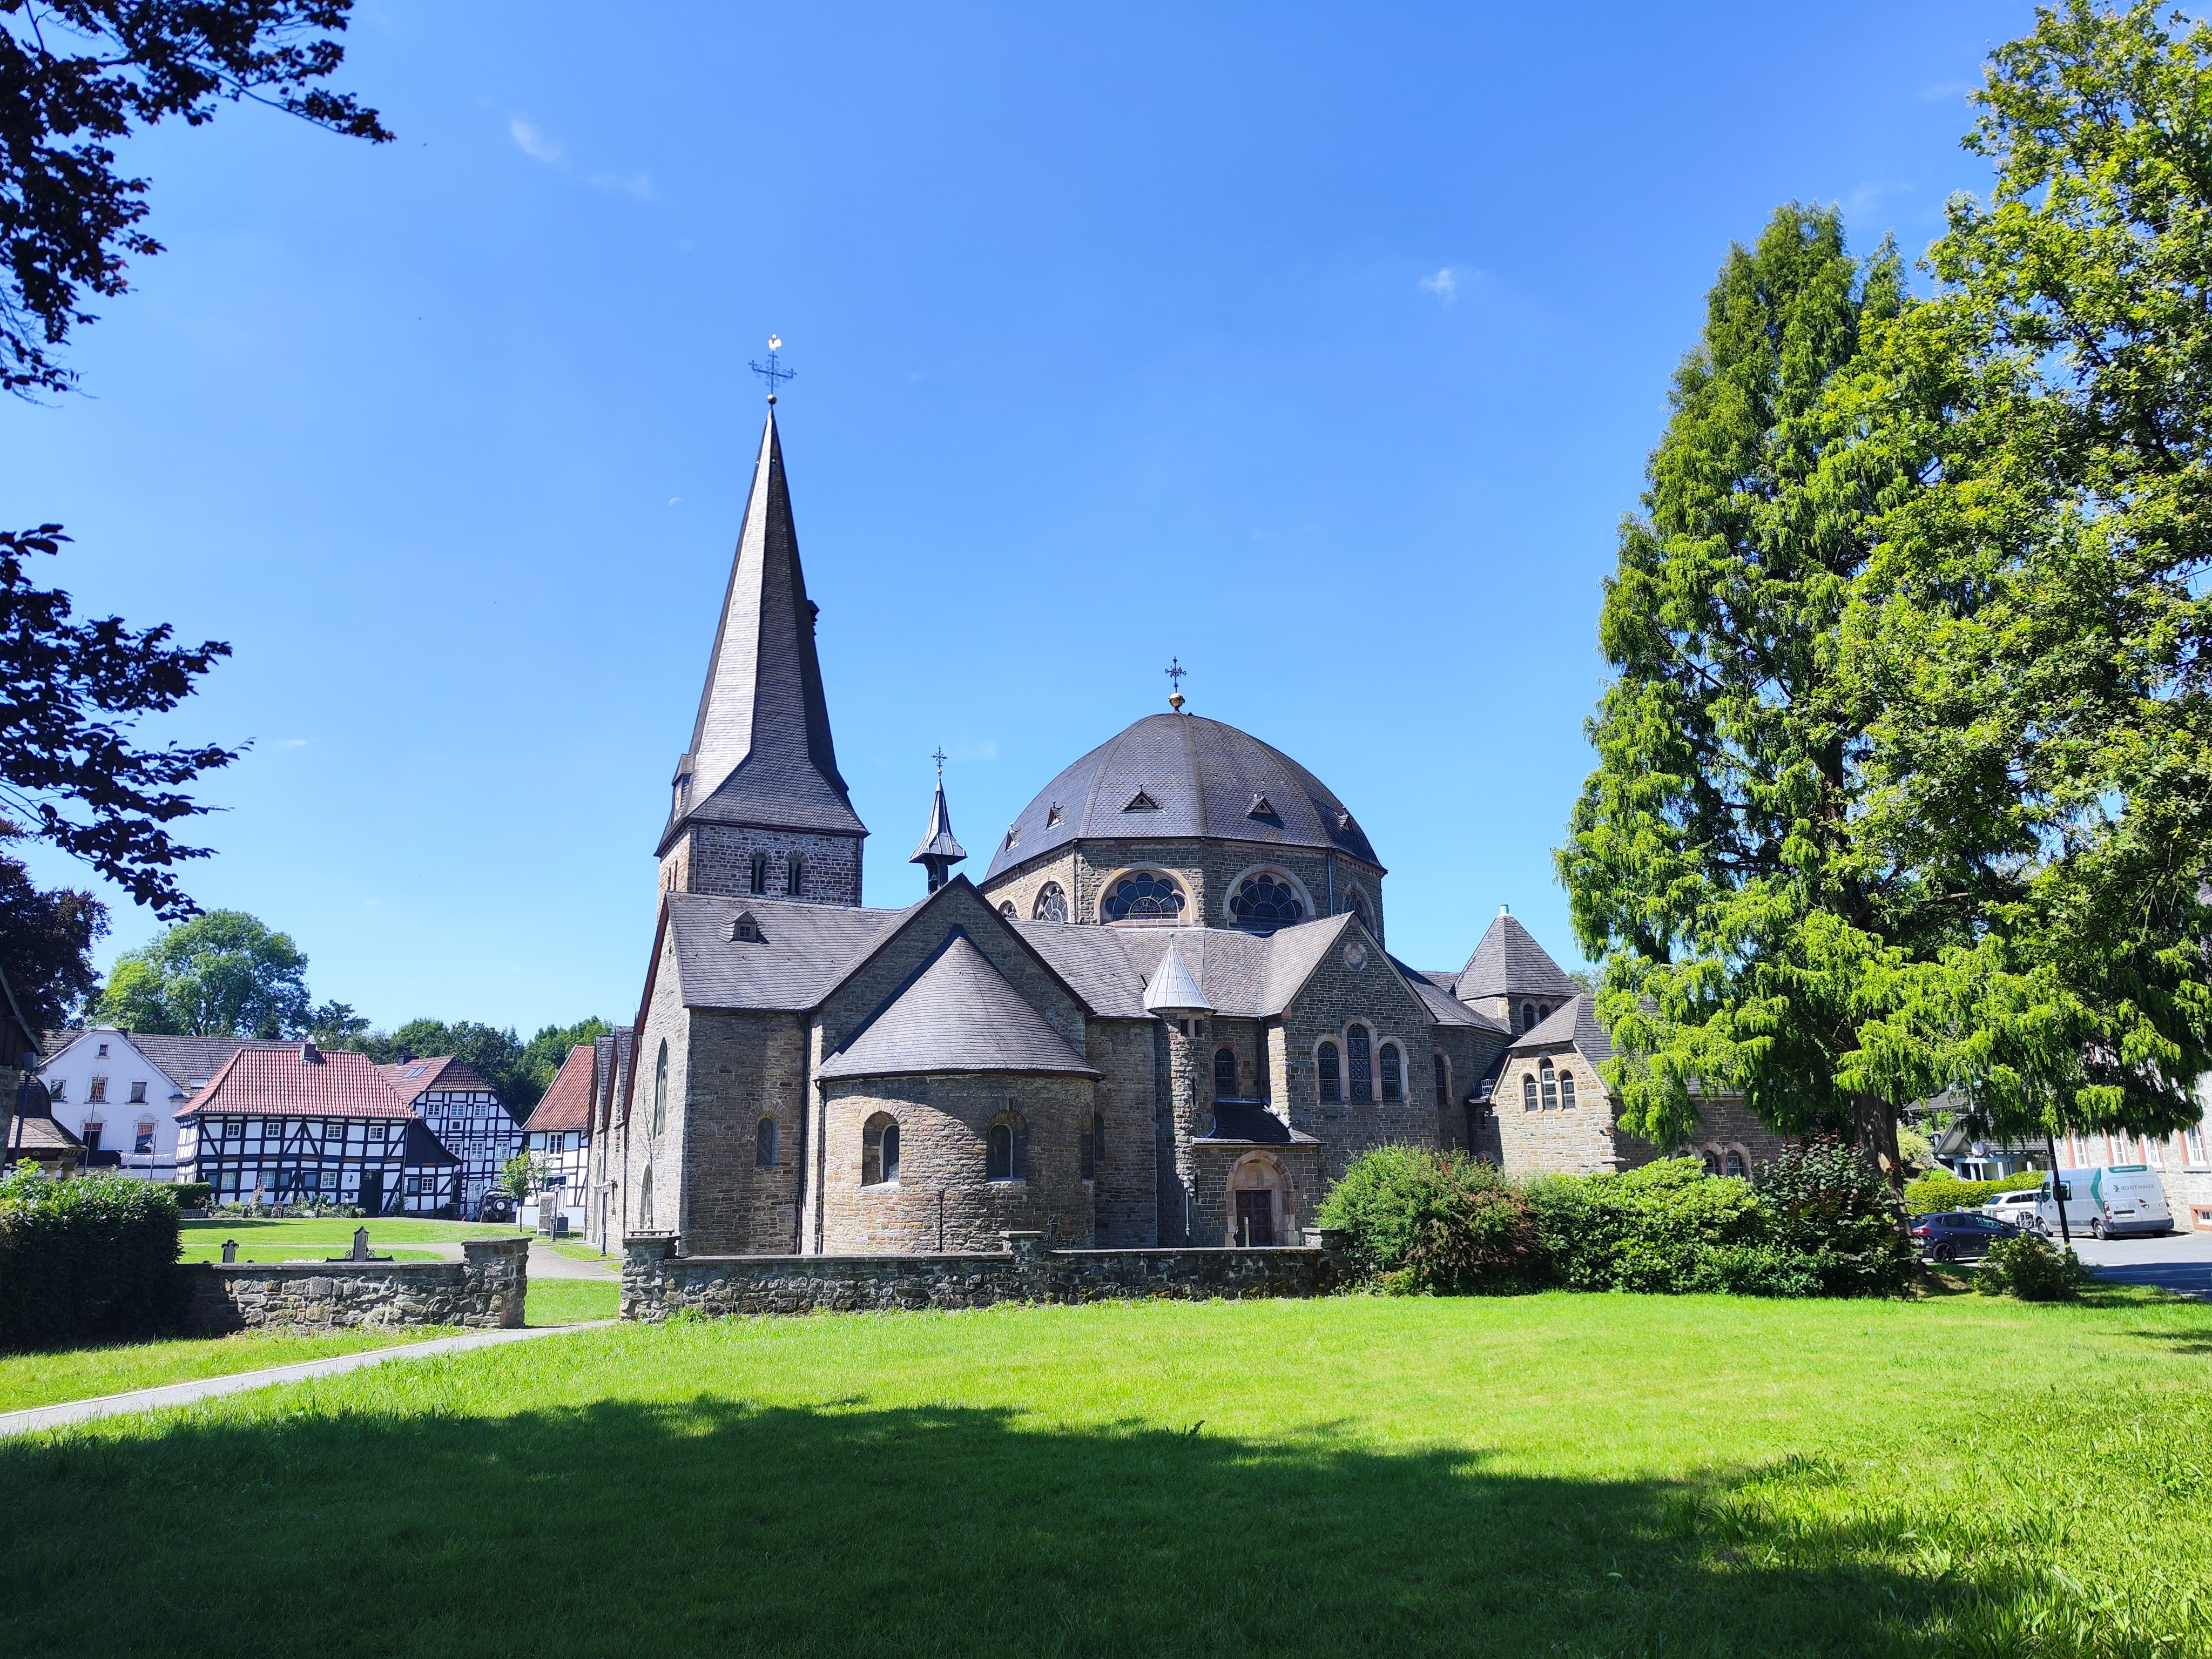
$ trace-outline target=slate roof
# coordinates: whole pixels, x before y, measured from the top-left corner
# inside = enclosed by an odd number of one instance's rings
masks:
[[[1145,840],[1208,838],[1339,851],[1381,867],[1366,836],[1337,796],[1298,763],[1238,728],[1198,716],[1161,713],[1141,719],[1063,769],[1024,810],[1012,827],[1012,842],[1000,841],[985,879],[1077,840]],[[1153,810],[1125,810],[1141,794],[1153,803]]]
[[[864,1024],[852,1041],[821,1065],[817,1074],[824,1079],[926,1073],[993,1072],[1098,1075],[993,966],[964,932],[955,932],[919,975]]]
[[[1148,1013],[1164,1011],[1217,1012],[1206,998],[1183,962],[1172,939],[1146,984],[1142,1002]]]
[[[1548,998],[1576,995],[1580,989],[1510,912],[1502,913],[1491,925],[1460,974],[1454,991],[1461,999],[1506,995],[1534,994]]]
[[[1411,969],[1392,959],[1404,978],[1429,1011],[1431,1019],[1442,1025],[1469,1027],[1504,1034],[1509,1026],[1469,1006],[1437,983],[1437,975]]]
[[[497,1092],[489,1083],[465,1062],[453,1056],[433,1056],[383,1065],[378,1068],[401,1099],[412,1103],[433,1090],[444,1092]]]
[[[415,1114],[386,1079],[381,1068],[362,1054],[324,1051],[316,1063],[303,1060],[303,1044],[245,1048],[234,1054],[204,1088],[174,1115],[180,1119],[204,1115],[242,1115],[415,1120]]]
[[[907,911],[814,904],[763,897],[672,893],[667,899],[681,994],[687,1007],[800,1012],[812,1009],[843,972],[896,927]],[[732,925],[746,912],[754,915],[762,937],[757,943],[732,941]]]
[[[1262,1103],[1221,1101],[1215,1103],[1213,1121],[1208,1133],[1193,1139],[1212,1144],[1267,1145],[1319,1145],[1316,1136],[1291,1128]]]
[[[222,1036],[174,1036],[110,1029],[133,1047],[186,1097],[205,1085],[234,1054],[246,1048],[271,1049],[298,1046],[278,1040]],[[53,1034],[48,1040],[49,1066],[77,1042],[100,1036],[100,1027]]]
[[[1612,1059],[1614,1051],[1609,1038],[1595,1017],[1593,997],[1578,990],[1566,1003],[1510,1045],[1507,1053],[1533,1052],[1556,1046],[1571,1044],[1595,1064]]]
[[[866,836],[836,763],[815,640],[816,608],[805,594],[779,437],[772,410],[766,424],[690,749],[678,763],[677,794],[659,849],[665,852],[685,823],[695,820]]]
[[[590,1125],[595,1072],[595,1044],[587,1042],[574,1045],[556,1075],[522,1127],[528,1132],[588,1131]]]
[[[949,811],[940,775],[937,784],[927,830],[922,841],[908,860],[911,863],[923,863],[931,858],[943,858],[948,864],[963,860],[967,856],[965,850],[952,835],[949,820]]]

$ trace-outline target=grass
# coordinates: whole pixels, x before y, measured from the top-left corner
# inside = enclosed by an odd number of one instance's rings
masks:
[[[1183,1655],[2196,1655],[2212,1646],[2203,1563],[2212,1550],[2212,1307],[2115,1291],[2081,1305],[2031,1306],[1964,1294],[1899,1304],[1588,1296],[1104,1306],[632,1326],[410,1363],[0,1444],[0,1650],[12,1656],[186,1653],[272,1654]],[[457,1586],[528,1586],[488,1603]]]
[[[564,1241],[550,1244],[550,1248],[564,1257],[579,1261],[620,1265],[618,1257],[604,1253],[588,1243]]]
[[[561,1325],[615,1318],[617,1314],[620,1286],[615,1280],[533,1279],[529,1284],[526,1297],[526,1323],[532,1326]]]
[[[521,1230],[507,1224],[375,1218],[364,1221],[342,1218],[219,1218],[180,1223],[185,1261],[219,1260],[222,1243],[235,1238],[244,1256],[247,1249],[278,1251],[279,1255],[254,1256],[255,1260],[281,1260],[283,1253],[317,1259],[345,1254],[350,1248],[356,1229],[367,1225],[373,1249],[380,1253],[397,1246],[453,1243],[484,1237],[512,1238],[525,1236]]]
[[[53,1352],[0,1355],[0,1410],[10,1411],[257,1370],[455,1334],[447,1329],[418,1328],[391,1331],[352,1331],[326,1334],[245,1333],[218,1338],[167,1340]]]

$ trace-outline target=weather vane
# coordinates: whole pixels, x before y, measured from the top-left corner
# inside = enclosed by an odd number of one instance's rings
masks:
[[[1178,658],[1171,658],[1170,665],[1164,672],[1171,682],[1171,694],[1169,701],[1170,708],[1176,712],[1181,712],[1185,701],[1180,691],[1180,680],[1190,672],[1182,668]]]
[[[937,776],[941,784],[943,767],[947,757],[940,745],[933,754],[932,757],[936,764]]]
[[[763,379],[769,388],[767,400],[771,406],[777,402],[777,388],[780,383],[795,377],[795,372],[780,368],[778,356],[782,343],[779,336],[772,333],[769,338],[769,352],[767,362],[752,362],[748,364],[751,371]]]

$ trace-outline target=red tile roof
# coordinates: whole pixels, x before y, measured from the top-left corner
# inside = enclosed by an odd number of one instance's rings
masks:
[[[523,1127],[529,1132],[576,1131],[589,1128],[595,1069],[595,1048],[589,1042],[574,1046],[558,1073]]]
[[[490,1085],[465,1063],[453,1056],[427,1057],[380,1066],[378,1069],[402,1099],[410,1102],[433,1090],[451,1092],[471,1091],[496,1092]]]
[[[314,1062],[304,1060],[305,1046],[240,1049],[176,1115],[180,1119],[207,1115],[240,1115],[408,1119],[416,1115],[367,1055],[324,1051]]]

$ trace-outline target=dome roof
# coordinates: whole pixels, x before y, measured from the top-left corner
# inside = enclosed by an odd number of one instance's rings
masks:
[[[1225,840],[1340,852],[1380,867],[1370,842],[1338,797],[1304,767],[1273,747],[1232,726],[1192,714],[1158,714],[1141,719],[1066,768],[1032,799],[997,847],[984,880],[1079,840]]]

